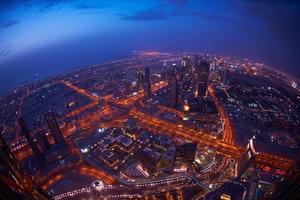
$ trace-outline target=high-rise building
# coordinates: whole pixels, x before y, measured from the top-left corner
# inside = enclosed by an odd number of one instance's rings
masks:
[[[144,76],[141,70],[139,70],[137,76],[137,86],[138,90],[142,89],[142,88],[144,84]]]
[[[146,67],[145,70],[145,83],[150,83],[150,69]]]
[[[224,85],[229,85],[231,77],[230,76],[230,71],[227,69],[225,69],[223,73],[223,80],[222,81]]]
[[[162,77],[161,77],[163,81],[164,79],[164,82],[167,78],[167,61],[165,60],[163,62],[163,66]]]
[[[254,146],[254,141],[255,137],[252,137],[248,142],[246,152],[241,156],[240,161],[238,164],[237,169],[237,176],[238,178],[242,176],[243,176],[247,169],[249,169],[253,164],[255,160],[255,158],[258,153],[255,149]]]
[[[125,128],[126,132],[130,137],[134,137],[135,132],[136,134],[137,126],[136,121],[133,117],[129,117],[125,123]]]
[[[2,136],[0,136],[0,194],[0,199],[25,200],[46,200],[51,199],[49,195],[44,191],[35,183],[33,179],[26,175],[20,166],[18,162],[14,156],[11,152],[8,145]]]
[[[229,182],[225,182],[222,186],[215,190],[211,192],[206,195],[205,196],[204,200],[243,200],[245,195],[245,184],[243,183],[228,181]]]
[[[45,134],[45,132],[41,131],[43,132],[40,132],[38,137],[40,146],[44,153],[48,151],[49,149],[50,151],[51,146]]]
[[[151,97],[151,81],[150,74],[150,70],[149,68],[145,68],[145,79],[144,88],[144,92],[145,92],[147,97]]]
[[[188,57],[183,57],[181,60],[181,65],[179,73],[179,81],[181,82],[183,81],[185,77],[189,77],[189,76],[191,73],[191,66],[192,68],[191,59]]]
[[[183,75],[184,77],[184,74],[189,74],[191,73],[192,63],[190,57],[183,57],[181,61],[181,67]]]
[[[64,138],[63,137],[60,129],[57,122],[54,112],[50,111],[51,112],[46,113],[44,116],[47,124],[50,131],[53,136],[54,139],[57,144],[64,144],[65,142]]]
[[[163,67],[166,68],[167,66],[167,62],[169,61],[165,60],[163,62]]]
[[[179,99],[179,85],[177,79],[176,74],[173,73],[171,84],[171,86],[170,91],[171,89],[170,98],[170,106],[174,108],[177,108]]]
[[[22,133],[25,137],[31,148],[34,154],[40,163],[41,164],[45,163],[44,162],[44,156],[43,158],[42,154],[37,145],[34,141],[31,135],[23,118],[19,118],[18,121],[21,128]]]
[[[207,60],[201,59],[200,60],[196,62],[196,66],[195,66],[197,74],[197,81],[196,92],[196,96],[204,97],[206,94],[207,89],[208,85],[209,76],[210,68],[210,64]]]
[[[175,158],[175,165],[184,171],[185,170],[190,166],[191,166],[194,160],[196,152],[197,146],[197,144],[195,143],[187,143],[180,145],[176,147]]]
[[[183,102],[183,119],[184,121],[189,120],[189,115],[190,107],[188,103],[188,100],[184,99]]]
[[[147,97],[151,97],[152,93],[151,88],[151,84],[149,83],[148,85],[147,83],[145,87],[146,91],[146,95]]]
[[[185,68],[189,68],[191,65],[191,61],[189,57],[183,57],[181,61],[181,66]]]
[[[168,69],[167,72],[167,76],[168,86],[170,87],[172,83],[172,78],[174,73],[172,69]]]

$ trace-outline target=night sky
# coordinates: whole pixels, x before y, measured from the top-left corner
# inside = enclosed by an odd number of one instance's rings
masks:
[[[189,0],[122,0],[71,0],[0,0],[0,95],[7,93],[9,89],[22,83],[69,71],[78,67],[101,62],[128,55],[135,50],[178,51],[192,51],[245,57],[263,62],[282,71],[290,73],[296,78],[300,78],[300,5],[299,1],[260,0],[217,0],[213,1],[203,0],[193,1]]]

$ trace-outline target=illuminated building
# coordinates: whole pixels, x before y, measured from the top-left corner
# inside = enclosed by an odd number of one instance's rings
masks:
[[[168,77],[168,86],[171,87],[174,75],[176,78],[176,71],[177,67],[176,64],[173,64],[171,68],[169,68],[167,73]]]
[[[185,77],[190,77],[190,76],[192,73],[192,63],[190,57],[183,57],[182,60],[181,64],[182,70],[181,78],[180,81],[183,81]]]
[[[149,68],[145,68],[145,83],[147,83],[145,84],[150,83],[150,69]]]
[[[131,83],[129,81],[125,81],[124,86],[125,84],[125,93],[126,95],[130,94],[131,90]]]
[[[185,121],[189,119],[189,114],[190,106],[188,104],[187,100],[184,100],[183,105],[183,120]]]
[[[45,163],[44,162],[44,157],[43,157],[41,152],[38,148],[37,144],[36,144],[31,136],[30,132],[27,127],[23,118],[19,118],[18,121],[20,125],[22,133],[25,137],[29,144],[34,154],[40,163],[41,164]]]
[[[180,145],[176,147],[175,158],[175,165],[178,166],[179,166],[179,168],[191,166],[194,160],[196,151],[197,145],[196,143],[186,143],[181,145]]]
[[[51,146],[44,132],[40,132],[40,134],[38,136],[39,143],[43,152],[48,152],[46,151],[50,150]]]
[[[151,91],[151,83],[150,74],[150,70],[149,68],[145,68],[145,79],[144,88],[144,92],[145,92],[147,97],[151,97],[152,92]]]
[[[11,152],[9,148],[4,139],[0,135],[0,194],[0,199],[33,200],[44,200],[51,199],[48,194],[41,189],[31,178],[24,173],[13,154]]]
[[[141,70],[139,70],[137,76],[137,86],[138,90],[140,90],[144,84],[144,76]]]
[[[129,117],[125,124],[125,129],[129,136],[132,137],[133,137],[133,136],[135,133],[137,129],[136,121],[133,117]]]
[[[138,160],[136,169],[146,177],[149,177],[150,176],[150,172],[149,172],[147,167],[146,167],[144,162],[139,161]]]
[[[163,62],[163,67],[162,76],[162,80],[164,80],[165,81],[167,77],[167,62],[165,59]]]
[[[167,67],[167,63],[168,61],[167,60],[163,60],[163,67],[166,68]]]
[[[210,63],[206,60],[200,59],[196,62],[196,66],[195,66],[197,74],[197,83],[195,96],[205,97],[207,89],[208,85],[209,74],[210,70]]]
[[[225,69],[223,73],[224,73],[223,76],[223,81],[222,81],[224,85],[229,85],[231,77],[230,76],[230,71],[227,69]]]
[[[45,115],[45,119],[49,129],[52,134],[54,139],[57,144],[64,144],[65,142],[64,138],[63,137],[60,129],[57,122],[54,112],[51,111],[51,112],[46,113]]]
[[[150,155],[144,152],[138,152],[137,155],[137,162],[136,169],[145,177],[152,177],[154,175],[156,168],[155,169],[156,163]]]
[[[250,167],[251,167],[254,161],[256,156],[259,153],[255,151],[254,145],[254,141],[255,137],[254,137],[250,139],[247,145],[247,148],[245,153],[241,156],[240,161],[237,167],[237,176],[238,178],[244,175],[245,171]]]
[[[176,147],[173,145],[171,146],[166,150],[162,156],[160,162],[159,160],[158,167],[161,168],[165,168],[172,167],[174,163],[174,159],[176,150]]]
[[[181,66],[184,68],[188,69],[191,65],[191,61],[189,57],[183,57],[181,61]]]
[[[244,200],[245,198],[245,186],[240,183],[230,182],[226,182],[219,188],[214,191],[207,194],[204,199],[207,200]]]
[[[172,82],[173,73],[174,73],[172,69],[168,69],[167,74],[168,81],[167,79],[168,83],[168,86],[171,86]]]
[[[190,80],[186,79],[184,79],[182,85],[182,89],[184,93],[187,93],[189,91],[190,85]]]

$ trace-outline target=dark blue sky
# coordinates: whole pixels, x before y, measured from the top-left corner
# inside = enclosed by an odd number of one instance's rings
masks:
[[[102,62],[117,57],[127,55],[134,50],[181,51],[196,51],[246,57],[261,61],[285,72],[293,74],[296,78],[300,78],[300,5],[297,1],[263,0],[216,0],[212,1],[204,0],[137,0],[55,0],[5,0],[0,2],[0,94],[7,92],[10,88],[18,85],[23,82],[35,80],[36,73],[40,75],[36,78],[42,78],[55,74],[68,71],[80,66]]]

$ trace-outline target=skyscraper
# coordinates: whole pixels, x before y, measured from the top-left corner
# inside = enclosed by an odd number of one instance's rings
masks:
[[[196,91],[196,96],[204,97],[206,94],[207,89],[208,85],[209,74],[210,68],[210,64],[207,60],[201,59],[200,60],[196,62],[196,66],[195,66],[198,78],[197,82]]]
[[[165,59],[163,62],[163,67],[162,76],[162,80],[164,80],[165,81],[167,77],[167,62]]]
[[[183,102],[183,120],[185,121],[189,119],[189,113],[190,107],[188,103],[188,100],[184,99]]]
[[[42,131],[42,132],[39,133],[38,140],[39,138],[39,143],[40,145],[43,150],[43,152],[47,152],[51,147],[51,146],[45,134],[46,133]]]
[[[147,97],[151,97],[151,85],[150,74],[150,70],[149,68],[145,68],[145,79],[144,88],[144,92],[145,92]]]
[[[227,69],[225,69],[223,73],[223,81],[222,81],[224,85],[229,85],[231,77],[230,76],[230,71]]]
[[[45,119],[49,129],[52,134],[54,139],[57,144],[64,144],[65,142],[65,141],[63,137],[60,129],[57,122],[55,115],[52,111],[49,112],[45,114]]]
[[[51,199],[49,195],[44,191],[40,188],[38,186],[31,178],[24,173],[13,154],[11,152],[8,146],[2,136],[0,136],[0,194],[0,199],[10,199],[15,200],[13,199],[24,200],[44,200]]]
[[[177,108],[178,104],[179,90],[179,86],[176,75],[177,74],[173,73],[171,82],[171,86],[170,91],[171,89],[170,98],[170,106],[174,108]]]
[[[137,86],[138,90],[142,89],[142,87],[144,84],[144,76],[141,70],[139,70],[137,74]]]
[[[189,76],[191,73],[191,59],[188,57],[183,57],[181,60],[181,65],[179,73],[179,81],[181,82],[183,81],[185,77],[189,77]]]
[[[176,166],[180,166],[181,169],[184,169],[184,171],[189,167],[191,166],[194,160],[197,147],[197,144],[195,143],[187,143],[180,145],[176,147],[175,158],[175,164]]]
[[[181,61],[181,66],[185,68],[189,68],[191,64],[191,61],[189,57],[183,57]]]
[[[254,141],[255,137],[252,137],[248,142],[246,151],[242,156],[240,159],[240,162],[238,163],[237,170],[237,176],[238,178],[242,176],[243,176],[246,171],[253,163],[257,154],[259,153],[255,151],[254,145]]]
[[[42,155],[40,150],[38,148],[37,144],[36,144],[31,136],[30,132],[27,127],[23,118],[19,118],[18,121],[20,125],[22,133],[25,137],[29,144],[34,154],[37,158],[40,163],[42,164],[44,161],[44,159]]]

